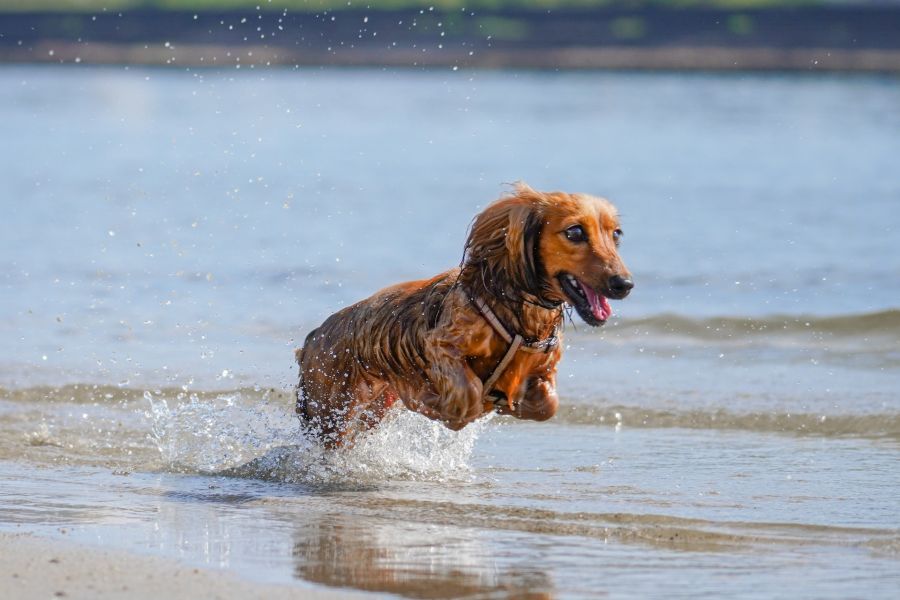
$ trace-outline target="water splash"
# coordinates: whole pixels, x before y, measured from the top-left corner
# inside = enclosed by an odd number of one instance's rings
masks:
[[[195,393],[182,393],[168,399],[164,395],[145,392],[143,397],[151,404],[147,415],[151,420],[150,438],[160,451],[165,466],[175,471],[210,473],[233,467],[263,454],[272,448],[300,436],[299,425],[283,407],[270,401],[267,393],[251,397],[242,392],[223,393],[213,397],[202,397]]]
[[[178,472],[190,472],[319,485],[368,485],[389,480],[423,480],[440,481],[467,476],[470,471],[468,462],[477,439],[490,417],[454,433],[435,422],[401,408],[395,409],[373,430],[359,436],[351,447],[327,451],[313,440],[305,436],[298,420],[283,399],[265,392],[259,394],[244,392],[223,393],[211,398],[192,393],[181,393],[170,399],[159,393],[145,392],[144,398],[150,404],[146,415],[151,421],[150,438],[158,448],[166,468]]]

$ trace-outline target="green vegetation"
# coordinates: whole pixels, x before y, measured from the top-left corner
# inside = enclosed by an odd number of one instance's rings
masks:
[[[755,28],[754,20],[749,16],[741,14],[735,14],[729,16],[727,20],[727,26],[731,32],[737,35],[747,35],[752,34]]]
[[[51,11],[93,12],[144,9],[197,11],[239,9],[279,10],[286,9],[301,12],[348,9],[346,8],[381,10],[416,8],[455,11],[464,8],[474,10],[575,8],[607,7],[638,8],[648,6],[663,6],[672,8],[709,7],[728,9],[746,9],[782,6],[798,6],[823,4],[826,0],[0,0],[0,12]]]
[[[646,35],[646,24],[643,18],[637,17],[620,17],[613,20],[611,24],[611,32],[615,38],[626,40],[633,40],[641,38]]]
[[[514,19],[492,16],[478,18],[478,24],[481,30],[491,35],[494,39],[509,40],[521,40],[528,38],[530,26],[521,19]]]

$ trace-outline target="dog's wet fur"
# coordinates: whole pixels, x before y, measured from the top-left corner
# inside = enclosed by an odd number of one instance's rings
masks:
[[[622,235],[616,209],[607,200],[583,194],[543,193],[519,183],[511,194],[492,203],[474,219],[467,241],[462,265],[429,279],[394,285],[336,313],[309,334],[296,354],[300,367],[296,410],[308,427],[327,447],[346,444],[356,432],[376,425],[396,401],[456,431],[493,410],[522,419],[547,420],[557,411],[556,373],[561,354],[561,343],[545,353],[517,352],[494,385],[493,395],[504,400],[501,404],[483,394],[483,385],[510,347],[472,302],[476,296],[486,302],[506,328],[528,340],[542,340],[555,333],[563,321],[565,304],[573,306],[580,317],[591,326],[603,325],[611,313],[607,298],[623,299],[634,285],[617,249]]]

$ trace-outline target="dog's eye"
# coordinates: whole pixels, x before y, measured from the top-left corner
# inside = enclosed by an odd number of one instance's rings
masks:
[[[618,228],[613,231],[613,238],[616,243],[619,243],[623,235],[623,231],[622,230]]]
[[[572,242],[583,242],[587,240],[586,235],[583,228],[579,225],[575,225],[565,230],[565,234],[568,240]]]

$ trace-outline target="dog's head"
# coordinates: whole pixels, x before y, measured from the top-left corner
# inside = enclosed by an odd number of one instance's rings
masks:
[[[618,254],[618,248],[622,235],[616,210],[607,200],[581,194],[537,192],[524,184],[517,184],[513,194],[493,203],[475,218],[466,245],[465,267],[475,271],[486,291],[501,299],[530,300],[549,307],[566,302],[573,306],[584,321],[593,326],[603,325],[612,313],[608,300],[625,298],[634,286],[629,272]]]

